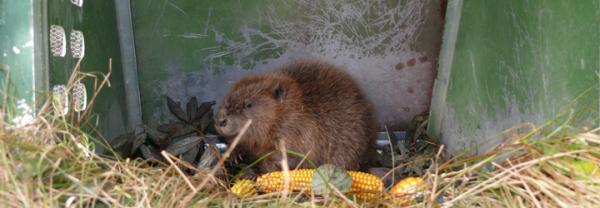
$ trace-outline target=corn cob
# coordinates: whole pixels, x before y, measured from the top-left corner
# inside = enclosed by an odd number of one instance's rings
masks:
[[[352,178],[351,192],[357,194],[358,197],[364,199],[373,199],[383,191],[383,182],[376,176],[371,174],[355,171],[348,171],[348,173]],[[289,171],[290,181],[288,189],[294,191],[303,191],[312,192],[312,188],[311,183],[316,169],[301,169]],[[285,179],[284,172],[280,171],[265,174],[257,178],[257,187],[264,192],[278,192],[284,190],[284,183]]]
[[[369,200],[377,198],[384,190],[384,185],[381,179],[377,176],[367,173],[356,171],[348,171],[348,173],[352,178],[352,182],[351,191],[356,194],[358,198]]]
[[[388,193],[395,199],[396,203],[403,205],[408,205],[418,192],[418,188],[424,183],[423,179],[419,177],[409,177],[402,179],[402,180],[392,187]]]
[[[250,180],[239,180],[232,186],[231,191],[233,193],[237,196],[241,198],[250,197],[250,196],[254,196],[257,192],[256,188],[254,186],[254,182]]]

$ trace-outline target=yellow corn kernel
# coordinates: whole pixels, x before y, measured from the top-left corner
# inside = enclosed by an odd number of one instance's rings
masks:
[[[383,191],[384,185],[381,179],[377,176],[367,173],[356,171],[348,171],[348,173],[352,178],[352,182],[351,191],[357,194],[357,197],[368,200],[377,198]]]
[[[364,199],[372,199],[383,192],[383,183],[380,178],[374,175],[362,172],[354,171],[348,171],[348,173],[352,178],[351,192],[357,194],[358,197]],[[296,191],[303,191],[312,192],[312,186],[311,184],[315,169],[300,169],[298,170],[293,170],[289,171],[290,179],[289,190]],[[278,192],[284,190],[284,173],[281,171],[277,171],[261,175],[261,176],[257,178],[257,187],[264,192]]]
[[[290,180],[288,189],[294,191],[307,191],[311,192],[312,190],[311,184],[314,172],[314,169],[300,169],[289,171]],[[261,191],[266,192],[279,192],[283,190],[284,186],[285,177],[283,171],[278,171],[274,172],[268,173],[262,175],[257,178],[257,186]]]
[[[410,204],[411,201],[418,192],[418,188],[424,183],[423,179],[419,177],[408,177],[403,179],[395,185],[390,189],[389,194],[393,196],[394,197],[396,202],[402,205],[406,205]]]
[[[237,196],[241,198],[250,197],[250,196],[254,196],[257,192],[256,188],[254,186],[254,182],[250,180],[239,180],[232,186],[231,191],[233,193]]]

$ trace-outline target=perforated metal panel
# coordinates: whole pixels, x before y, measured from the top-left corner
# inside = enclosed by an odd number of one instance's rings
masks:
[[[63,27],[67,36],[66,41],[68,45],[66,49],[65,58],[49,57],[49,66],[50,76],[49,81],[51,85],[66,85],[77,63],[81,59],[80,71],[86,73],[91,73],[97,76],[98,81],[91,78],[82,79],[81,83],[74,85],[69,93],[69,113],[83,112],[88,106],[88,100],[92,94],[94,83],[98,83],[112,68],[110,76],[110,87],[104,87],[95,100],[92,115],[98,118],[98,124],[95,128],[102,132],[104,138],[111,139],[125,132],[130,127],[126,102],[125,83],[123,76],[119,35],[115,1],[122,2],[126,0],[98,0],[92,1],[68,0],[47,1],[48,24],[53,25],[59,25]],[[97,145],[98,149],[102,145]]]
[[[69,98],[67,90],[65,86],[66,85],[54,85],[52,91],[52,104],[54,108],[54,111],[57,115],[64,116],[68,113],[69,109]]]
[[[65,56],[67,47],[66,46],[66,38],[65,31],[63,27],[58,25],[51,25],[50,28],[49,36],[50,44],[50,49],[53,56],[59,57],[63,57]]]
[[[83,3],[84,0],[71,0],[71,3],[79,7],[82,7]]]
[[[78,83],[73,86],[73,87],[71,96],[73,101],[72,107],[75,112],[81,112],[85,110],[87,105],[87,93],[85,85],[82,83]]]
[[[84,57],[85,53],[85,45],[84,36],[82,32],[81,31],[73,30],[70,34],[70,48],[73,59],[74,58],[80,59]]]

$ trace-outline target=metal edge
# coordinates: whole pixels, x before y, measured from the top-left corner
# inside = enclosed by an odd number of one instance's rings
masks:
[[[463,0],[449,0],[447,7],[442,44],[439,57],[437,75],[433,88],[430,110],[430,115],[427,130],[427,134],[438,141],[441,141],[441,136],[443,117],[445,112],[447,93],[452,67],[455,46],[457,39],[457,35],[459,30]]]
[[[220,151],[224,151],[227,147],[227,144],[222,142],[223,138],[217,135],[212,135],[210,134],[205,136],[211,142],[215,144]],[[376,143],[377,147],[379,148],[387,146],[391,143],[387,135],[387,132],[378,132]],[[407,131],[393,131],[392,133],[395,135],[396,139],[400,142],[405,142],[407,141],[409,136]]]
[[[139,87],[139,81],[138,79],[134,37],[133,30],[132,18],[130,0],[115,0],[115,7],[117,19],[117,28],[119,32],[119,38],[120,44],[124,83],[126,98],[126,106],[128,114],[128,129],[131,130],[142,123],[141,105]]]
[[[34,71],[34,80],[33,87],[34,91],[33,96],[33,106],[39,106],[43,105],[45,98],[44,94],[49,90],[49,68],[48,35],[48,29],[47,0],[41,0],[37,1],[33,1],[33,36],[34,58],[33,56],[34,64],[33,63]]]
[[[598,104],[597,108],[598,120],[596,120],[596,125],[599,126],[600,126],[600,82],[600,44],[598,46],[598,69],[596,73],[596,75],[598,83]],[[600,35],[600,1],[598,1],[598,3],[596,11],[596,24],[598,35],[599,37]],[[598,41],[600,42],[600,37]]]

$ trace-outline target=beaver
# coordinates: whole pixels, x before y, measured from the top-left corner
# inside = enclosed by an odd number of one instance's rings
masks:
[[[349,74],[331,64],[315,60],[298,60],[283,66],[271,73],[247,76],[233,84],[221,103],[215,118],[215,128],[225,139],[227,143],[231,143],[249,118],[253,121],[247,131],[242,135],[235,152],[251,160],[255,160],[266,154],[276,151],[258,164],[258,173],[265,173],[280,170],[283,156],[279,150],[282,141],[286,149],[303,154],[314,163],[305,162],[303,158],[287,154],[289,168],[311,168],[315,165],[330,164],[350,170],[366,170],[376,159],[375,143],[378,126],[373,106]]]

